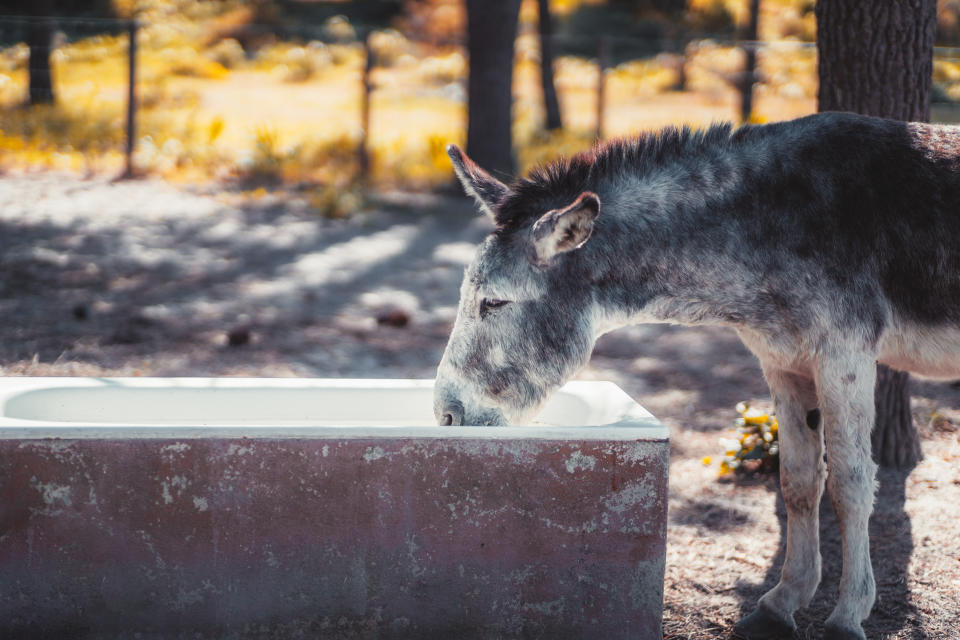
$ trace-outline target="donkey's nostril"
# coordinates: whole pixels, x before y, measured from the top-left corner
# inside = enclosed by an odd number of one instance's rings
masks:
[[[463,424],[464,418],[464,411],[461,404],[455,400],[451,402],[447,403],[443,407],[439,422],[443,426],[459,426]]]

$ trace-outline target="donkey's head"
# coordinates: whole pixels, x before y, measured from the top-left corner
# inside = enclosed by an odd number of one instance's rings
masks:
[[[510,188],[483,171],[453,144],[447,149],[461,184],[498,226],[495,232],[485,239],[464,275],[457,318],[437,374],[434,411],[440,425],[508,424],[530,420],[549,394],[588,361],[596,335],[593,295],[587,281],[586,251],[580,250],[592,235],[601,204],[596,193],[576,189],[566,194],[534,195]]]

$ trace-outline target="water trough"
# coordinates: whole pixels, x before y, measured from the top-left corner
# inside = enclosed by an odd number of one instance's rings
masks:
[[[532,427],[434,427],[431,381],[391,380],[2,378],[0,394],[0,637],[143,638],[660,638],[667,499],[668,438],[666,429],[611,382],[572,382],[558,391]]]

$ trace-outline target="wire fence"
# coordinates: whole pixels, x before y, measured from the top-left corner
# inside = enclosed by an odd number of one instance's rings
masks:
[[[0,162],[39,161],[49,165],[91,169],[117,167],[126,175],[147,172],[227,176],[251,183],[315,181],[336,184],[377,181],[421,186],[445,180],[450,170],[442,149],[448,141],[465,141],[467,52],[462,40],[414,39],[393,30],[358,32],[344,21],[282,27],[246,23],[227,33],[205,33],[188,24],[88,18],[2,16],[0,22]],[[588,40],[555,37],[554,49],[562,52],[592,46],[594,55],[560,55],[553,66],[564,126],[560,132],[545,132],[539,73],[540,44],[535,33],[517,37],[514,83],[514,134],[521,167],[583,146],[593,139],[619,135],[678,121],[698,124],[737,119],[745,91],[751,92],[753,121],[780,120],[816,111],[816,52],[813,43],[744,41],[698,38],[647,39],[599,36]],[[960,99],[960,66],[953,66],[957,50],[938,50],[937,120],[953,120],[952,98]],[[743,68],[748,48],[757,52],[757,68],[752,74]],[[660,54],[630,59],[629,52],[643,49]]]

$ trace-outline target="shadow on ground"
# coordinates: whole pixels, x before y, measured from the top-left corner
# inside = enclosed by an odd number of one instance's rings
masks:
[[[927,640],[928,636],[921,627],[919,612],[912,603],[908,586],[908,570],[914,546],[911,521],[905,510],[906,483],[911,471],[881,468],[878,473],[878,488],[874,511],[870,521],[871,558],[877,587],[877,599],[870,616],[863,625],[868,638],[888,637],[893,633],[899,638]],[[838,521],[826,492],[820,506],[820,533],[823,570],[821,584],[810,606],[797,612],[795,618],[798,627],[794,637],[802,640],[822,638],[823,625],[837,601],[841,573],[842,543]],[[778,583],[786,546],[787,514],[782,495],[776,490],[776,514],[780,529],[778,552],[760,584],[739,581],[736,590],[740,603],[740,618],[752,612],[759,598]]]
[[[0,361],[76,362],[107,368],[137,367],[155,375],[223,373],[244,363],[258,366],[281,357],[291,373],[310,375],[431,376],[453,318],[462,270],[486,229],[468,202],[428,198],[399,200],[348,221],[329,221],[287,202],[253,201],[226,204],[212,197],[184,194],[158,183],[110,185],[95,181],[61,186],[42,175],[25,178],[24,194],[0,193],[0,312],[6,320],[0,328]],[[228,349],[228,336],[243,349]]]

